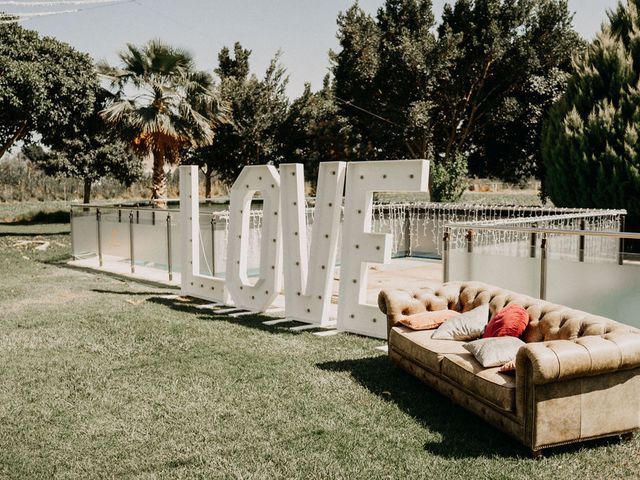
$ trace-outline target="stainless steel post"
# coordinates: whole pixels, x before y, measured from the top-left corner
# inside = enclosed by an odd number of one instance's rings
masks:
[[[536,251],[537,249],[537,233],[533,231],[530,235],[530,258],[535,258],[537,253]],[[534,222],[533,227],[533,228],[537,228],[539,224],[535,223]]]
[[[101,241],[101,212],[99,208],[96,211],[97,236],[97,250],[99,263],[99,267],[103,266],[102,244]]]
[[[450,272],[449,269],[449,262],[450,234],[450,230],[447,226],[445,229],[443,240],[443,282],[445,283],[449,281]]]
[[[132,210],[129,215],[129,226],[130,248],[130,263],[131,273],[135,273],[135,269],[134,248],[134,215]]]
[[[584,262],[585,254],[584,256],[585,246],[585,237],[586,236],[583,235],[579,236],[579,262]],[[580,223],[580,230],[586,230],[586,223],[584,219],[582,219]]]
[[[211,223],[211,270],[212,276],[215,276],[215,239],[216,221],[215,217],[212,215],[210,223]]]
[[[411,207],[405,209],[404,233],[405,241],[405,257],[409,257],[411,252]]]
[[[168,213],[166,218],[167,238],[167,264],[169,281],[173,281],[172,262],[172,258],[171,229],[171,215],[172,214]]]
[[[547,278],[547,235],[545,232],[542,237],[541,246],[541,259],[540,282],[540,299],[546,300]]]
[[[71,252],[72,260],[76,260],[77,258],[75,255],[74,241],[73,222],[74,217],[73,212],[73,208],[70,208],[70,232],[71,248]]]
[[[473,240],[475,233],[473,230],[468,230],[466,238],[467,238],[467,252],[469,253],[473,253]]]
[[[625,247],[625,240],[624,238],[620,238],[619,243],[619,249],[618,262],[620,266],[624,263]],[[621,215],[620,220],[620,232],[624,232],[625,230],[625,225],[626,217],[625,215]]]

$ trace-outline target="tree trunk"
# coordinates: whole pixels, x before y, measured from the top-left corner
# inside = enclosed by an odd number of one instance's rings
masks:
[[[209,167],[205,172],[205,198],[208,198],[207,199],[211,197],[211,189],[212,171]]]
[[[166,199],[167,188],[166,179],[164,171],[164,166],[165,162],[164,151],[161,149],[157,149],[152,152],[154,157],[153,162],[152,189],[152,200],[162,200]],[[167,204],[163,201],[155,203],[158,206],[163,206]]]
[[[15,142],[22,139],[27,133],[27,127],[28,125],[26,120],[20,123],[20,125],[15,133],[4,145],[0,146],[0,158],[2,158],[4,154],[8,151]]]
[[[83,201],[84,204],[89,204],[91,199],[91,194],[92,182],[90,178],[86,177],[84,180],[84,184]]]

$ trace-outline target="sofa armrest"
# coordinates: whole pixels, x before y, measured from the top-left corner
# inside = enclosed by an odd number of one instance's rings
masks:
[[[530,361],[531,369],[531,377],[534,384],[543,384],[560,380],[585,376],[591,376],[621,370],[631,369],[640,366],[640,335],[633,333],[612,333],[603,335],[584,336],[572,341],[568,340],[558,340],[543,342],[528,343],[519,350],[516,362],[518,372],[523,372],[526,361]]]
[[[409,291],[403,290],[382,290],[378,296],[378,305],[381,311],[386,315],[389,329],[397,324],[402,319],[408,316],[427,311],[433,311],[447,309],[447,302],[446,298],[436,295],[432,289],[428,288]]]

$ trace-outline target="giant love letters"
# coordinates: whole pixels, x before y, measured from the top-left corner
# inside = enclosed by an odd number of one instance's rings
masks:
[[[183,258],[182,294],[229,304],[252,311],[265,311],[280,293],[285,293],[285,315],[289,318],[323,326],[331,325],[329,310],[340,229],[342,225],[342,241],[337,329],[380,338],[386,338],[385,318],[375,305],[365,304],[368,263],[389,263],[391,256],[391,234],[371,233],[373,192],[423,192],[428,189],[429,163],[423,160],[365,162],[328,162],[320,164],[311,240],[308,245],[305,205],[303,168],[301,164],[280,164],[280,173],[271,165],[246,166],[231,189],[226,268],[224,279],[200,274],[199,258],[200,246],[199,224],[198,171],[196,166],[180,166],[180,204],[182,223]],[[258,192],[263,196],[263,206],[259,277],[250,280],[247,271],[249,219],[252,197]],[[346,176],[346,191],[343,212],[342,195]]]

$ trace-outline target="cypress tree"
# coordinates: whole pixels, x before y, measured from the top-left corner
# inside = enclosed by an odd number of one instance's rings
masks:
[[[584,53],[575,59],[575,72],[569,82],[566,93],[552,109],[543,131],[542,154],[544,167],[543,192],[558,206],[608,208],[624,208],[628,210],[630,223],[636,227],[640,218],[640,140],[639,136],[640,104],[640,0],[628,0],[626,5],[619,3],[617,9],[608,13],[609,21]]]

